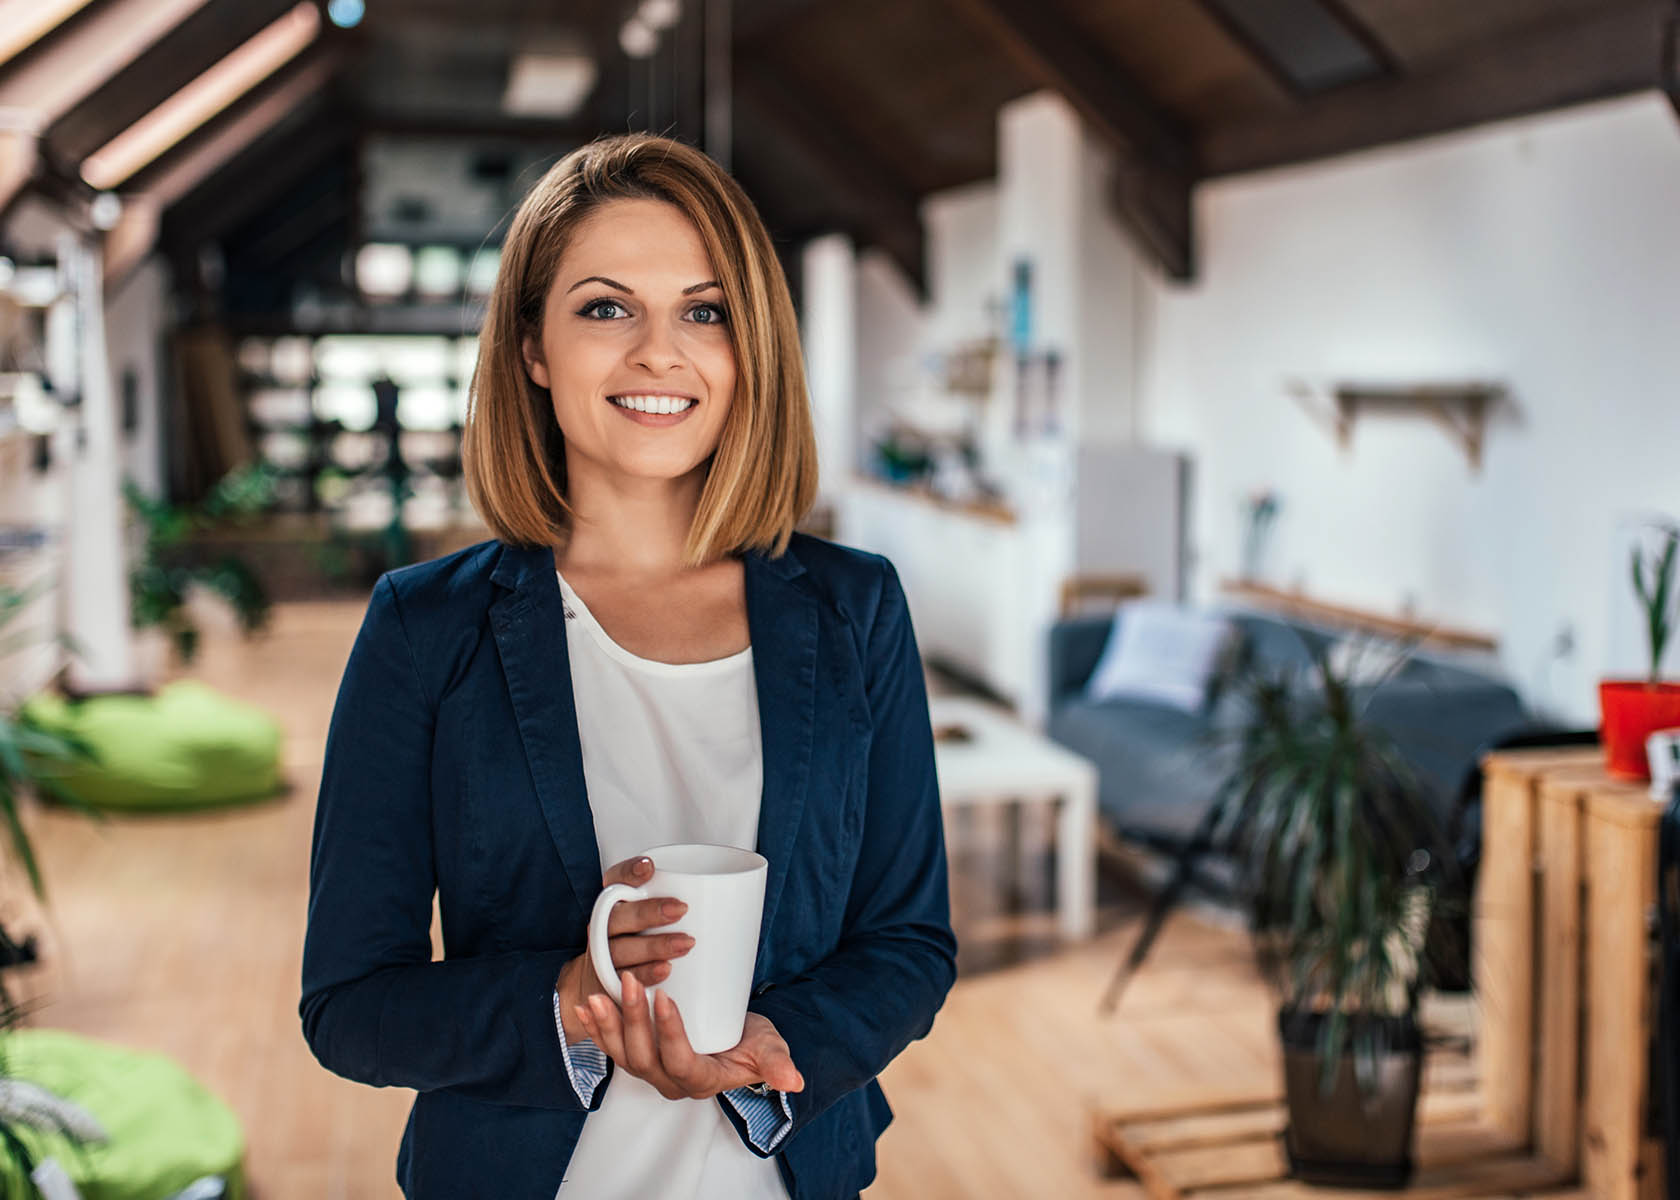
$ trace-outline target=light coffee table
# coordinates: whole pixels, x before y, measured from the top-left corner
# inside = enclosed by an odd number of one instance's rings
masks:
[[[1057,804],[1056,859],[1059,928],[1064,940],[1088,938],[1094,930],[1095,842],[1097,770],[1090,761],[1025,726],[1003,708],[965,697],[932,697],[929,711],[936,734],[944,728],[959,727],[968,732],[969,740],[935,739],[935,754],[942,806],[952,808],[983,804],[1017,804],[1049,801]]]

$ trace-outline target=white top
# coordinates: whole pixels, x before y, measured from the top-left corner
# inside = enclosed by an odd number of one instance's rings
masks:
[[[755,850],[762,784],[762,745],[751,648],[721,659],[696,664],[669,664],[638,657],[612,641],[561,575],[559,582],[566,613],[567,642],[585,779],[603,869],[660,844],[703,842]],[[614,1200],[657,1196],[669,1200],[788,1200],[774,1159],[756,1157],[744,1144],[715,1099],[667,1101],[652,1086],[621,1069],[615,1071],[600,1108],[587,1116],[556,1200]]]

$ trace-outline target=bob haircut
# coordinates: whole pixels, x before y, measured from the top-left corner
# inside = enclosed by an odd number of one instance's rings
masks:
[[[763,223],[741,187],[705,154],[679,142],[645,133],[604,137],[569,153],[544,174],[522,203],[509,229],[482,330],[463,436],[463,469],[470,499],[497,538],[525,546],[563,544],[571,527],[564,444],[548,392],[529,379],[520,349],[527,334],[540,338],[545,303],[567,244],[580,224],[604,204],[617,199],[652,198],[676,205],[696,227],[722,290],[736,365],[736,389],[685,545],[685,561],[697,566],[749,548],[780,555],[815,498],[817,456],[795,314],[786,283]]]

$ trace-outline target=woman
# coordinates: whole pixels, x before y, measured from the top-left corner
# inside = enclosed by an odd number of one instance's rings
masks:
[[[326,1067],[356,1081],[418,1090],[396,1169],[408,1197],[852,1197],[874,1177],[874,1142],[892,1116],[874,1076],[931,1022],[955,976],[941,824],[923,679],[903,594],[887,561],[792,532],[815,492],[815,454],[792,305],[763,226],[740,188],[702,153],[665,139],[638,134],[601,140],[566,156],[534,188],[511,225],[482,337],[463,449],[470,494],[498,539],[380,579],[342,680],[329,735],[315,830],[301,1012],[308,1044]],[[661,929],[682,910],[664,897],[618,906],[609,933],[626,1003],[608,1000],[585,951],[585,919],[605,882],[648,879],[644,848],[687,840],[755,847],[770,863],[749,1018],[741,1044],[719,1055],[695,1055],[668,1000],[648,1013],[643,994],[691,944]],[[434,963],[429,932],[435,889],[444,957]]]

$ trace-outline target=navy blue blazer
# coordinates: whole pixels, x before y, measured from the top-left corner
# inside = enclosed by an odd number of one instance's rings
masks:
[[[603,881],[583,772],[561,602],[551,552],[491,542],[383,576],[376,586],[338,691],[327,744],[314,831],[300,1010],[305,1038],[323,1066],[356,1082],[418,1090],[398,1156],[397,1178],[410,1200],[553,1200],[586,1116],[568,1080],[553,1019],[552,990],[562,965],[585,950],[586,919]],[[875,1177],[874,1142],[892,1116],[875,1077],[909,1042],[926,1034],[955,977],[942,827],[924,682],[904,595],[886,559],[799,534],[782,556],[744,555],[747,610],[763,739],[763,790],[757,848],[770,862],[751,1009],[767,1016],[786,1040],[807,1087],[791,1098],[794,1127],[778,1153],[779,1169],[794,1199],[852,1197]],[[435,887],[441,919],[444,959],[433,963],[429,932]]]

